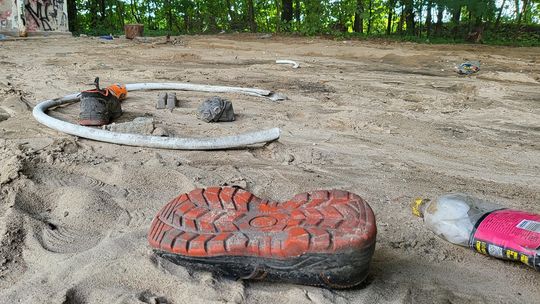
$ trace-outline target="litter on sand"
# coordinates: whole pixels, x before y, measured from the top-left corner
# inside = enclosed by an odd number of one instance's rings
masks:
[[[155,128],[154,121],[152,117],[136,117],[133,121],[120,123],[114,123],[107,125],[102,126],[102,130],[107,130],[113,132],[133,134],[138,134],[149,135],[153,134]]]
[[[158,97],[156,105],[156,109],[165,109],[166,107],[167,97],[167,93],[165,92],[163,92],[158,94]]]
[[[476,73],[480,70],[480,62],[478,61],[468,61],[461,64],[457,67],[457,70],[458,74],[463,75],[470,75]]]
[[[266,143],[279,139],[281,132],[279,128],[272,128],[264,130],[240,134],[217,137],[203,138],[171,137],[141,135],[137,134],[117,133],[88,127],[84,125],[76,125],[48,115],[46,111],[51,108],[80,101],[82,93],[75,93],[58,98],[41,101],[34,108],[32,114],[37,121],[51,128],[64,133],[99,141],[125,145],[180,150],[212,150],[238,148],[258,144]],[[287,97],[267,90],[249,88],[205,85],[186,83],[134,83],[136,84],[118,85],[109,86],[107,90],[101,90],[98,83],[95,90],[90,90],[96,96],[95,100],[89,100],[96,105],[105,99],[102,97],[116,94],[116,98],[125,98],[128,91],[155,90],[174,90],[225,93],[236,93],[268,98],[272,100],[276,98],[283,99]],[[111,109],[107,109],[105,116],[97,112],[97,119],[90,117],[89,121],[94,122],[90,126],[106,125],[114,115],[122,112],[110,105]],[[86,108],[88,113],[94,113],[91,106]],[[230,117],[229,113],[223,117]],[[105,117],[103,121],[98,120]],[[96,79],[97,84],[100,79]],[[230,108],[232,114],[232,104]]]
[[[177,93],[171,92],[167,93],[166,92],[162,93],[159,93],[156,105],[156,109],[163,109],[168,108],[166,109],[173,110],[176,106],[177,101],[176,94]]]
[[[100,126],[108,124],[113,120],[121,116],[122,112],[121,101],[127,97],[127,90],[125,86],[126,85],[114,84],[103,89],[100,88],[99,77],[95,77],[94,84],[95,88],[81,92],[80,101],[81,99],[80,105],[79,124],[85,126]]]
[[[437,235],[453,244],[468,247],[482,254],[502,259],[521,262],[535,269],[540,271],[540,215],[523,211],[503,208],[495,204],[462,193],[453,193],[444,195],[433,201],[426,199],[418,199],[413,202],[412,208],[413,214],[423,218],[426,226]]]
[[[166,105],[167,109],[172,110],[175,108],[177,99],[176,98],[176,93],[172,92],[168,92],[170,93],[167,93],[167,98]]]
[[[227,100],[217,96],[215,96],[204,101],[198,108],[198,118],[206,122],[227,122],[234,121],[235,117],[232,103]]]
[[[296,69],[300,67],[298,63],[296,61],[290,60],[276,60],[276,64],[288,64],[292,65],[292,68]]]
[[[148,240],[157,255],[180,265],[208,271],[231,278],[262,280],[321,286],[338,289],[356,286],[366,279],[374,251],[377,231],[375,217],[371,208],[360,196],[346,191],[332,190],[323,190],[299,194],[285,202],[268,201],[238,187],[212,187],[204,189],[198,189],[182,194],[165,205],[154,218],[148,233]]]

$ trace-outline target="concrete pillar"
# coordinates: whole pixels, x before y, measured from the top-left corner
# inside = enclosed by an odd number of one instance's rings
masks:
[[[27,33],[30,35],[35,35],[53,33],[69,33],[68,25],[67,4],[66,0],[0,0],[0,33],[15,34],[17,35]]]

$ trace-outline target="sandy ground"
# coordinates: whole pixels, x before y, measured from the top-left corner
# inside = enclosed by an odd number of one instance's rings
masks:
[[[465,191],[510,207],[540,212],[540,49],[475,46],[438,46],[297,38],[258,39],[254,36],[177,37],[174,44],[163,44],[161,39],[142,42],[119,40],[107,42],[89,38],[55,38],[0,42],[0,303],[452,303],[540,303],[540,273],[518,264],[494,260],[442,241],[423,227],[421,220],[412,216],[408,205],[415,196],[432,197],[445,192]],[[161,206],[177,195],[197,187],[238,183],[261,197],[283,200],[305,191],[334,188],[356,192],[368,201],[377,215],[379,234],[371,274],[363,287],[342,291],[275,283],[233,281],[176,266],[154,258],[145,237],[150,221]],[[189,82],[265,88],[286,94],[290,99],[277,103],[262,98],[224,93],[233,102],[238,120],[232,123],[207,124],[195,119],[196,107],[210,94],[177,92],[181,105],[172,112],[153,108],[158,92],[134,92],[124,103],[125,114],[118,121],[129,121],[139,116],[152,115],[158,124],[175,136],[225,135],[277,126],[283,130],[279,141],[261,147],[215,152],[175,151],[121,146],[80,139],[41,126],[31,117],[31,109],[38,101],[86,89],[96,75],[104,82]],[[474,77],[460,77],[452,70],[457,63],[475,59],[483,61],[482,71]],[[55,110],[52,115],[75,122],[79,106],[71,105]],[[272,63],[277,59],[294,59],[301,63],[300,70]]]

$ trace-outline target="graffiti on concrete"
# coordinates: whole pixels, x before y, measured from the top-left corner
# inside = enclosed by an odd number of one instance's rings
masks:
[[[67,4],[65,0],[0,0],[0,32],[4,31],[11,32],[19,30],[19,33],[24,32],[55,31],[68,31],[68,27]]]
[[[25,26],[28,31],[48,31],[67,30],[67,17],[65,4],[65,0],[25,0],[24,9],[25,7]]]
[[[11,27],[12,21],[12,7],[10,2],[2,0],[0,0],[0,30],[5,30],[9,28],[7,27]]]

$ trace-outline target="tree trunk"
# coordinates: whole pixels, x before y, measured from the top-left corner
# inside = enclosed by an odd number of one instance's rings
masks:
[[[413,35],[415,34],[414,9],[413,0],[406,0],[405,3],[405,15],[406,27],[406,31],[408,35]]]
[[[525,2],[524,5],[523,13],[522,18],[525,21],[523,22],[527,22],[528,21],[527,16],[529,6],[531,2],[530,0],[529,0]]]
[[[102,25],[103,26],[106,19],[106,5],[105,0],[99,0],[100,18]]]
[[[458,28],[460,23],[461,15],[461,10],[462,6],[460,5],[459,5],[455,8],[454,9],[452,17],[452,21],[454,26],[452,31],[454,35],[454,38],[456,38],[458,32]]]
[[[293,1],[291,0],[282,0],[282,9],[281,20],[285,23],[289,23],[292,21],[293,17]]]
[[[301,7],[300,0],[295,0],[295,5],[294,9],[295,19],[298,24],[301,20],[300,21],[301,14]]]
[[[503,1],[500,8],[499,9],[499,10],[495,24],[495,28],[497,29],[499,25],[501,16],[506,2],[506,0],[503,0]]]
[[[369,5],[368,9],[369,9],[368,23],[367,34],[369,35],[371,31],[372,17],[372,10],[373,0],[369,0]]]
[[[187,11],[186,11],[183,16],[184,24],[185,31],[188,33],[190,32],[191,28],[190,24],[191,24],[190,20],[190,16],[188,15]]]
[[[519,7],[520,1],[518,0],[513,1],[515,2],[515,9],[516,21],[517,23],[520,17],[520,11]]]
[[[150,2],[148,0],[146,3],[147,16],[147,20],[148,26],[150,29],[155,29],[152,26],[152,22],[150,6]]]
[[[231,7],[231,3],[230,0],[226,0],[227,9],[228,17],[229,15],[230,24],[232,29],[237,29],[235,28],[236,20],[236,16]]]
[[[90,24],[91,28],[95,30],[97,28],[97,24],[98,6],[97,1],[90,1],[89,13],[90,15]]]
[[[281,18],[282,12],[282,1],[284,0],[274,0],[273,2],[275,3],[276,20],[275,29],[276,32],[280,32],[282,23],[281,24],[282,16]],[[272,2],[272,1],[270,2],[271,4]]]
[[[173,18],[172,13],[172,6],[170,0],[166,0],[165,5],[166,3],[167,17],[167,26],[169,33],[172,31],[172,22]]]
[[[415,22],[415,30],[414,34],[421,38],[423,30],[422,14],[423,10],[424,0],[423,0],[421,1],[420,2],[420,6],[418,10],[418,23]],[[414,0],[413,2],[413,13],[414,11]]]
[[[529,2],[529,0],[523,0],[523,5],[521,11],[521,12],[518,17],[518,21],[517,24],[520,25],[522,21],[524,15],[526,14]]]
[[[137,23],[141,24],[141,19],[139,15],[136,13],[137,9],[134,0],[131,0],[131,4],[130,6],[131,12],[133,16]],[[92,14],[92,12],[89,13]]]
[[[400,18],[398,24],[398,28],[397,30],[400,35],[403,33],[403,27],[405,19],[405,16],[404,7],[402,4],[401,9]]]
[[[437,15],[437,20],[435,28],[435,34],[438,36],[440,36],[442,29],[443,21],[444,7],[439,5],[438,4],[437,10],[438,8]]]
[[[427,15],[425,24],[426,28],[427,37],[430,37],[432,24],[432,1],[430,0],[427,3]]]
[[[395,0],[391,0],[393,1],[390,1],[388,7],[389,11],[388,12],[387,25],[386,34],[389,35],[391,34],[392,28],[392,24],[394,12],[395,6]]]
[[[248,15],[247,13],[248,18],[248,22],[249,26],[251,32],[256,32],[256,25],[255,18],[254,5],[253,0],[248,0],[247,3]]]
[[[356,0],[356,9],[355,13],[354,18],[353,30],[358,33],[363,33],[363,13],[364,11],[363,0]]]
[[[117,19],[119,23],[119,28],[124,28],[125,24],[124,15],[125,17],[126,11],[125,13],[126,4],[122,1],[117,0],[116,3],[117,9],[116,11],[117,15]]]
[[[69,30],[73,33],[78,31],[77,11],[76,0],[68,0],[67,3],[68,23]]]

